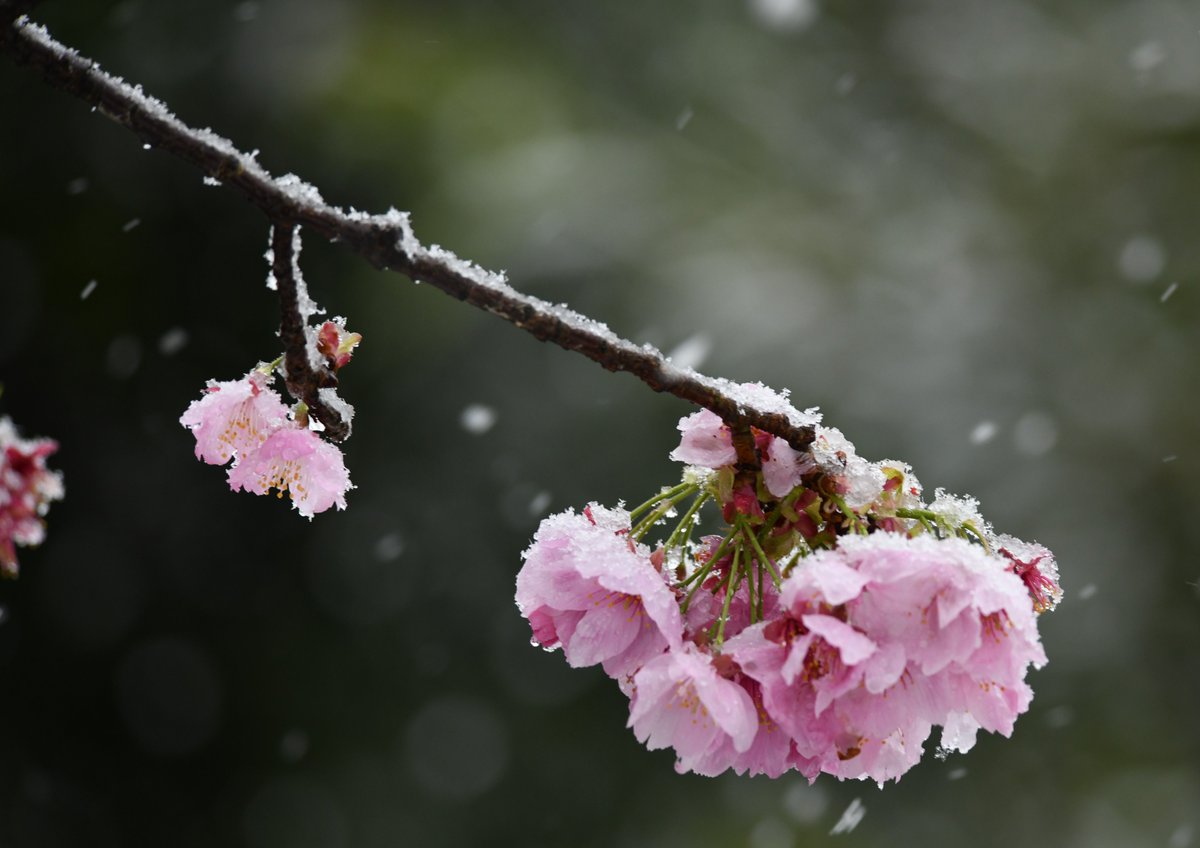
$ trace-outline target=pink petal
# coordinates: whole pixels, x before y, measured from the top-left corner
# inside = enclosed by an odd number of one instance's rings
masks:
[[[680,420],[678,427],[682,434],[681,444],[669,455],[672,460],[714,469],[735,464],[737,459],[729,431],[720,417],[705,408]]]

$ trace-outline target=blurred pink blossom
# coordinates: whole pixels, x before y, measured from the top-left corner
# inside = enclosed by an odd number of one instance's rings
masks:
[[[45,535],[44,518],[51,501],[63,499],[64,491],[61,474],[46,467],[45,460],[59,448],[57,442],[48,438],[21,439],[9,417],[0,417],[0,573],[11,576],[16,575],[19,567],[15,546],[35,546],[43,541]]]

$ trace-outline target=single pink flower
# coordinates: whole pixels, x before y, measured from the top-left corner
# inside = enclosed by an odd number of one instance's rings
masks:
[[[192,402],[180,419],[180,423],[191,430],[196,439],[195,456],[209,464],[224,465],[236,456],[242,456],[256,450],[272,432],[287,421],[288,410],[277,393],[269,387],[269,377],[256,369],[237,381],[210,381],[202,398]]]
[[[769,492],[777,498],[784,498],[797,486],[801,484],[803,476],[817,469],[811,453],[797,451],[783,439],[771,437],[763,454],[763,465],[762,470],[764,483]]]
[[[630,518],[625,510],[611,510],[592,504],[581,515],[570,511],[550,516],[540,524],[517,578],[516,603],[533,628],[535,641],[547,649],[562,648],[570,666],[581,667],[602,663],[607,674],[621,681],[652,658],[681,645],[682,624],[676,598],[651,560],[650,550],[629,540]]]
[[[993,541],[1001,555],[1010,562],[1010,569],[1022,579],[1032,599],[1035,611],[1039,613],[1053,610],[1062,598],[1058,569],[1054,556],[1047,548],[1036,543],[1027,543],[1009,535],[999,535]]]
[[[33,546],[41,543],[45,535],[44,517],[52,501],[62,499],[64,492],[61,474],[46,467],[45,460],[59,448],[57,442],[47,438],[21,439],[9,418],[3,416],[0,420],[0,573],[11,576],[17,575],[19,566],[15,546]]]
[[[678,426],[682,436],[680,444],[670,455],[671,459],[693,465],[714,469],[736,465],[737,457],[729,427],[719,416],[706,408],[681,419]],[[774,497],[783,498],[799,485],[803,476],[817,468],[811,454],[797,451],[784,441],[754,428],[755,443],[762,461],[762,473],[765,486]]]
[[[341,451],[310,430],[293,425],[276,428],[256,450],[241,456],[228,475],[229,484],[234,491],[243,490],[262,495],[275,488],[280,498],[287,491],[298,513],[309,518],[336,505],[339,510],[346,507],[345,494],[352,487]]]
[[[671,459],[688,464],[715,469],[736,464],[737,458],[729,428],[721,418],[710,410],[703,409],[679,420],[678,428],[682,434],[681,444],[669,455]]]
[[[672,747],[678,756],[677,769],[683,773],[701,767],[706,773],[724,771],[709,757],[728,742],[733,756],[747,752],[751,747],[759,728],[758,713],[747,690],[719,674],[712,657],[694,645],[686,644],[681,649],[668,651],[647,662],[635,675],[629,723],[637,738],[651,750]]]

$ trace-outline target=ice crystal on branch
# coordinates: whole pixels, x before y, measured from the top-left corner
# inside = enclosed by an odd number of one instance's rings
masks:
[[[0,417],[0,574],[14,577],[20,570],[15,547],[39,545],[45,537],[44,517],[51,502],[63,499],[64,491],[61,473],[46,468],[46,459],[58,449],[58,443],[48,438],[21,439],[9,417]]]
[[[569,511],[543,521],[517,578],[517,604],[532,626],[535,645],[563,649],[571,666],[600,663],[630,698],[629,727],[648,748],[674,748],[678,769],[712,776],[727,770],[776,777],[794,768],[813,780],[820,774],[885,781],[898,778],[919,761],[934,727],[941,727],[940,750],[968,751],[980,729],[1008,736],[1032,697],[1025,673],[1046,663],[1036,619],[1062,596],[1053,555],[1042,546],[994,534],[974,499],[938,492],[926,506],[921,485],[904,462],[864,460],[840,431],[820,426],[814,410],[802,414],[817,436],[804,452],[769,434],[752,428],[753,463],[721,417],[704,409],[680,420],[681,441],[670,457],[687,464],[680,485],[666,488],[630,512],[590,505],[581,516]],[[709,502],[718,506],[724,531],[693,540],[701,509]],[[785,397],[752,383],[734,389],[756,403]],[[646,545],[648,534],[675,517],[679,520],[657,545]]]

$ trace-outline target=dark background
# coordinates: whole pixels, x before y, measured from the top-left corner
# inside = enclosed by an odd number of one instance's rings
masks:
[[[54,2],[36,13],[59,37],[165,100],[188,122],[228,135],[275,173],[297,172],[339,205],[412,210],[417,236],[509,274],[518,288],[578,309],[720,375],[792,388],[798,406],[817,405],[870,457],[909,460],[926,486],[976,494],[997,528],[1050,546],[1059,556],[1067,599],[1040,623],[1050,663],[1031,677],[1037,697],[1010,741],[986,736],[969,755],[924,762],[895,785],[675,776],[670,752],[646,753],[625,728],[626,701],[598,669],[575,671],[533,647],[511,599],[520,556],[542,514],[592,500],[637,502],[679,473],[666,457],[688,406],[520,332],[310,236],[302,262],[315,299],[365,337],[342,388],[359,413],[346,453],[354,483],[348,510],[305,521],[276,499],[229,493],[221,470],[197,463],[178,417],[209,378],[233,379],[277,352],[277,301],[264,286],[267,224],[245,201],[0,58],[0,409],[30,434],[56,437],[69,496],[51,509],[47,543],[22,553],[22,577],[0,587],[0,845],[360,846],[523,845],[621,846],[962,845],[1170,846],[1200,845],[1200,526],[1196,514],[1200,285],[1200,10],[1183,2],[920,0],[900,4],[775,0],[644,3],[556,2]],[[850,836],[826,836],[855,797],[867,815]],[[494,427],[472,434],[460,421],[472,403],[494,411]]]

